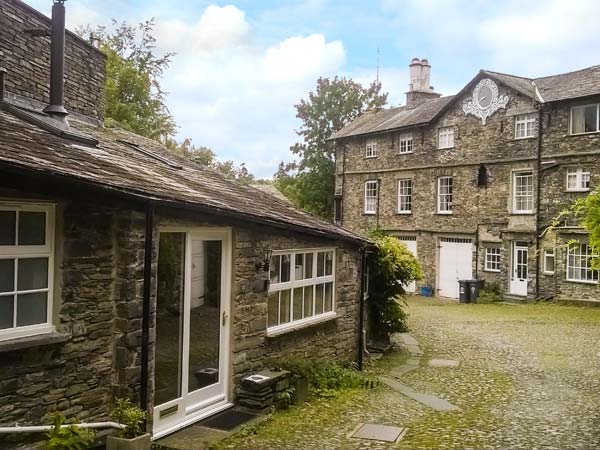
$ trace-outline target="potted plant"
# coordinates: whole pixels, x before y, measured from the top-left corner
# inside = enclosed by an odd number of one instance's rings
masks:
[[[150,450],[151,446],[151,438],[150,434],[145,432],[144,427],[146,416],[146,412],[131,403],[129,399],[125,399],[121,398],[116,400],[116,404],[110,416],[117,422],[124,425],[124,429],[119,432],[118,435],[111,435],[107,437],[106,450]]]
[[[76,425],[67,423],[65,416],[59,413],[55,413],[51,416],[53,424],[51,430],[46,433],[47,445],[47,450],[81,450],[88,449],[94,444],[96,437],[96,432],[91,429],[80,428]]]

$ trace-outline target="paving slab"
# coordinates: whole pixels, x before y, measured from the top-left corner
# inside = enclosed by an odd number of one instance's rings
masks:
[[[415,366],[419,366],[420,364],[420,358],[410,358],[404,363],[407,365]]]
[[[438,411],[461,411],[460,408],[443,399],[432,395],[415,392],[412,389],[393,379],[385,377],[380,377],[380,379],[384,384],[410,398]]]
[[[412,336],[408,333],[400,333],[400,338],[403,340],[405,344],[411,346],[409,345],[417,346],[417,348],[419,344],[417,340]]]
[[[429,362],[429,366],[434,367],[457,367],[459,366],[459,362],[455,360],[443,359],[431,359]]]
[[[391,375],[397,378],[401,377],[407,373],[418,368],[418,366],[405,364],[400,366],[395,367],[390,370]]]
[[[360,439],[376,440],[388,442],[397,442],[407,432],[406,428],[375,424],[359,424],[351,434],[350,437]]]

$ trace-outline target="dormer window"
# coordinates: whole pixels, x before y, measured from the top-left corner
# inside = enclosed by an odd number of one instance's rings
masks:
[[[438,129],[438,149],[446,149],[454,147],[454,127],[443,127]]]
[[[365,154],[366,158],[373,158],[377,157],[377,143],[375,140],[371,139],[366,141],[366,145]]]
[[[571,108],[571,134],[580,134],[598,132],[600,131],[600,104],[588,104],[590,105],[577,106]]]
[[[403,134],[399,136],[399,153],[401,154],[412,153],[413,151],[413,139],[411,134]]]

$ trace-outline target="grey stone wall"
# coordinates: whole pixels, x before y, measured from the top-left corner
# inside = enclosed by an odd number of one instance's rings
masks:
[[[5,80],[7,92],[44,103],[49,102],[50,50],[50,37],[34,37],[25,30],[49,30],[50,19],[19,0],[0,0],[0,65],[8,70]],[[67,31],[65,50],[65,106],[69,111],[79,113],[102,121],[104,111],[105,55],[72,33]],[[68,17],[70,6],[68,2],[66,8]]]

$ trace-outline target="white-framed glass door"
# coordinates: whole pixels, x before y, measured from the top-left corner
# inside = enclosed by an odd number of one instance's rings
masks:
[[[511,294],[522,296],[527,296],[528,286],[528,247],[527,242],[515,241],[514,240],[512,248],[512,262],[510,283],[509,290]]]
[[[230,406],[228,399],[228,381],[231,242],[229,229],[187,229],[165,228],[160,230],[156,295],[156,328],[154,374],[154,398],[153,433],[155,438],[169,433]]]

